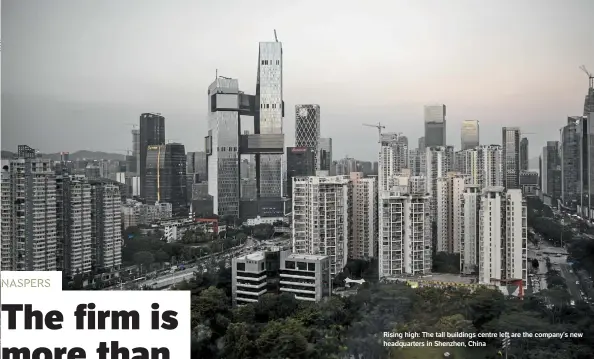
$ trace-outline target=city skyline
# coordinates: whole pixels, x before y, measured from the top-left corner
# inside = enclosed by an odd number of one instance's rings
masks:
[[[581,114],[588,81],[577,66],[593,62],[594,50],[581,45],[594,42],[594,35],[588,31],[586,17],[592,4],[583,0],[570,10],[553,3],[546,9],[516,3],[510,16],[510,2],[501,2],[490,7],[494,19],[485,19],[485,10],[461,1],[440,12],[446,17],[463,8],[469,11],[453,26],[444,20],[445,34],[421,29],[418,22],[410,21],[395,26],[392,18],[381,30],[348,30],[349,21],[362,13],[351,6],[340,10],[332,21],[334,29],[319,34],[315,31],[333,8],[317,5],[312,27],[307,29],[288,19],[310,8],[304,2],[274,11],[276,23],[265,22],[247,31],[222,30],[214,39],[202,35],[195,15],[204,8],[214,15],[223,10],[219,5],[183,3],[184,13],[149,5],[129,19],[125,15],[138,8],[129,4],[116,7],[108,1],[87,8],[73,2],[61,1],[51,5],[56,10],[65,7],[63,14],[77,19],[72,26],[79,26],[85,37],[57,24],[59,11],[43,12],[47,4],[4,2],[3,66],[6,73],[2,82],[3,122],[2,149],[13,150],[18,144],[27,143],[43,152],[94,150],[113,152],[129,147],[130,125],[141,113],[149,111],[161,112],[167,119],[168,136],[185,145],[188,151],[202,150],[207,112],[203,93],[218,69],[220,74],[238,78],[244,88],[254,87],[253,69],[257,62],[255,42],[272,41],[274,26],[285,45],[284,89],[287,109],[299,103],[319,103],[323,110],[322,133],[333,139],[335,159],[354,152],[365,161],[376,157],[375,132],[362,130],[362,116],[372,116],[387,126],[386,131],[401,131],[414,141],[423,135],[423,106],[435,102],[448,105],[447,137],[449,146],[458,144],[463,119],[476,118],[481,122],[481,144],[497,144],[501,126],[535,127],[539,133],[530,137],[531,153],[538,153],[543,144],[558,133],[558,123],[567,117]],[[402,10],[399,15],[429,22],[434,16],[424,11],[431,1],[412,5],[390,4],[383,10]],[[163,34],[139,25],[158,17],[164,24],[176,19],[176,25]],[[398,37],[397,46],[387,47],[369,60],[365,50],[387,41],[388,37]],[[293,143],[295,119],[288,114],[283,125],[287,144]],[[334,52],[314,61],[310,54],[331,40]],[[439,63],[426,63],[421,59],[430,50],[444,53]],[[370,70],[381,70],[382,76],[370,81],[369,72],[360,70],[362,63],[370,64]],[[368,12],[359,21],[382,22],[378,13]],[[482,47],[476,39],[497,36],[503,38],[494,45],[486,42]],[[89,16],[99,16],[111,24],[110,31],[105,31],[105,23],[89,21]],[[498,54],[514,53],[495,64],[486,58]],[[448,35],[456,40],[445,48],[439,44],[440,37]],[[515,17],[527,16],[529,10],[533,21],[522,25]],[[33,21],[33,6],[46,15]],[[233,64],[237,55],[249,60],[239,66]],[[501,23],[521,27],[503,32]],[[566,22],[572,26],[548,27],[551,17],[558,26]],[[468,26],[474,26],[472,35],[460,33]],[[397,27],[409,25],[409,31],[402,35]],[[309,83],[312,78],[322,79],[313,89]],[[64,137],[65,127],[77,136]],[[353,51],[352,41],[357,41],[358,51]],[[329,72],[323,63],[334,63]],[[213,55],[203,56],[205,47]],[[148,57],[143,54],[150,50],[155,55]],[[242,19],[237,26],[245,25],[248,20]],[[472,47],[474,56],[465,56]],[[369,39],[368,45],[356,40]],[[108,58],[103,53],[118,54]],[[235,5],[240,11],[244,3]]]

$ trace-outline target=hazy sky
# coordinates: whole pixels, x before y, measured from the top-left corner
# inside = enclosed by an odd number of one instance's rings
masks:
[[[479,119],[482,144],[501,143],[501,126],[519,126],[530,135],[532,158],[547,140],[557,140],[568,115],[581,115],[588,78],[577,68],[584,63],[594,72],[594,0],[409,0],[366,1],[230,0],[114,0],[88,1],[2,0],[2,149],[14,150],[18,144],[26,143],[44,152],[71,151],[83,149],[124,153],[131,145],[130,129],[142,112],[161,112],[166,118],[166,138],[184,143],[188,150],[202,150],[207,123],[207,88],[214,79],[217,67],[220,75],[237,78],[244,92],[254,94],[259,41],[273,41],[275,28],[284,49],[284,97],[287,109],[284,125],[288,147],[294,144],[294,104],[315,103],[321,106],[322,136],[333,138],[335,159],[347,155],[362,159],[377,158],[377,131],[361,124],[382,121],[389,131],[404,132],[413,145],[423,133],[423,104],[440,102],[447,104],[447,143],[460,147],[460,123],[466,119]]]

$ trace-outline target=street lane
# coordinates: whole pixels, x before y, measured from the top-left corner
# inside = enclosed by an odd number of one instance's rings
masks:
[[[578,279],[575,273],[570,272],[571,270],[570,266],[566,264],[558,264],[558,266],[561,276],[565,279],[568,290],[572,298],[576,301],[581,300],[580,290],[580,286],[576,282]]]

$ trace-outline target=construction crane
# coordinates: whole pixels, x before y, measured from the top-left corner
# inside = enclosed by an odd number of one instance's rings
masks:
[[[128,123],[125,125],[132,126],[133,129],[136,129],[138,126],[138,124]]]
[[[589,81],[589,88],[594,88],[594,75],[590,72],[589,72],[585,66],[586,65],[581,65],[580,68],[583,72],[587,74]]]
[[[278,39],[276,30],[274,28],[274,33],[275,41],[278,42]]]
[[[379,122],[376,124],[363,124],[363,126],[372,127],[377,128],[378,132],[378,142],[381,143],[381,138],[382,130],[386,127]]]

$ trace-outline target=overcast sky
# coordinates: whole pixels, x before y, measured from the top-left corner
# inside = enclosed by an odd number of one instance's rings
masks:
[[[202,150],[207,123],[206,91],[216,74],[238,78],[245,93],[255,93],[258,41],[273,41],[275,28],[284,50],[284,98],[288,110],[284,122],[287,147],[294,144],[294,104],[315,103],[321,106],[322,136],[333,138],[335,160],[346,155],[362,159],[377,158],[377,131],[361,124],[382,121],[389,131],[403,132],[414,145],[423,132],[423,105],[437,102],[447,104],[447,143],[460,147],[460,123],[467,119],[479,119],[481,144],[501,143],[501,126],[519,126],[530,135],[532,158],[547,140],[557,140],[568,115],[581,115],[588,79],[578,68],[582,63],[594,70],[593,0],[393,0],[381,1],[319,0],[315,1],[281,0],[113,0],[91,1],[2,0],[2,149],[15,150],[17,145],[26,143],[45,152],[95,150],[124,153],[131,145],[130,130],[142,112],[161,112],[166,118],[166,138],[184,143],[187,150]]]

